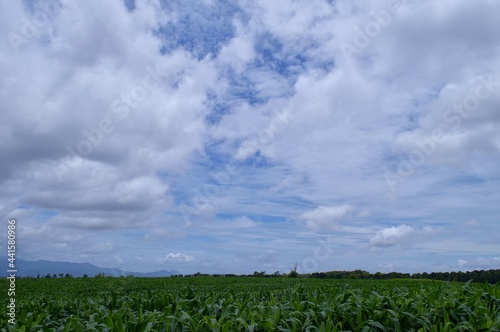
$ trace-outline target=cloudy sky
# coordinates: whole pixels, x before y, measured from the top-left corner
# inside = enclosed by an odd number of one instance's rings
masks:
[[[30,260],[42,259],[89,263],[135,271],[174,269],[182,273],[219,273],[288,272],[295,262],[301,272],[359,269],[371,271],[422,272],[500,268],[500,20],[500,1],[486,0],[378,0],[368,1],[326,0],[87,0],[0,0],[0,210],[3,219],[18,218],[18,257]]]

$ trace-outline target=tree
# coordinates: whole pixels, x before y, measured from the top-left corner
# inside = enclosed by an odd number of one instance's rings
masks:
[[[297,268],[298,264],[296,262],[294,265],[293,263],[292,269],[289,274],[289,277],[292,278],[297,278],[299,275],[297,271]]]

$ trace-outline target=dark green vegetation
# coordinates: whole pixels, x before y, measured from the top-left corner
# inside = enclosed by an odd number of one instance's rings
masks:
[[[423,280],[344,280],[301,278],[197,277],[174,278],[94,278],[18,279],[16,284],[17,328],[7,327],[6,306],[8,302],[7,292],[8,282],[3,278],[0,283],[1,300],[0,319],[0,331],[245,331],[500,331],[500,285],[446,282]]]
[[[482,283],[487,282],[493,284],[500,282],[500,269],[482,270],[452,272],[412,273],[414,274],[395,272],[384,273],[378,272],[373,274],[363,270],[343,271],[339,271],[317,272],[309,274],[297,274],[296,267],[287,275],[290,277],[298,277],[328,279],[371,279],[375,280],[388,279],[428,279],[446,281],[454,281],[465,282],[469,281]],[[251,275],[246,275],[249,277],[281,277],[278,270],[272,274],[266,274],[264,270],[260,272],[256,271]],[[193,276],[237,276],[235,275],[213,275],[197,273]]]
[[[446,281],[454,281],[465,282],[469,281],[482,283],[487,282],[493,284],[500,282],[500,269],[492,270],[481,270],[452,272],[412,273],[414,274],[395,272],[383,273],[379,272],[372,274],[366,271],[361,270],[347,271],[341,271],[319,272],[313,273],[307,276],[314,278],[352,279],[372,279],[376,280],[383,279],[395,279],[399,278],[408,279],[408,278],[415,279],[428,279]]]

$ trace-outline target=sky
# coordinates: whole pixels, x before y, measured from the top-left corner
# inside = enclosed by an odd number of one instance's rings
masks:
[[[182,273],[218,273],[289,272],[295,263],[299,273],[359,269],[375,272],[430,272],[500,268],[500,20],[500,1],[486,0],[379,0],[367,1],[327,0],[85,0],[0,0],[0,209],[3,220],[17,219],[17,256],[24,259],[81,262],[139,272],[174,269]],[[0,245],[6,248],[6,236],[1,236]]]

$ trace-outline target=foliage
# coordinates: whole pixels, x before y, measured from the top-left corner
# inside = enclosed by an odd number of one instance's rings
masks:
[[[63,278],[17,279],[16,284],[17,322],[16,330],[29,331],[312,331],[500,331],[500,285],[430,281],[426,280],[325,280],[306,278],[200,277],[153,278]],[[15,331],[7,326],[6,306],[8,299],[0,297],[0,331]],[[7,294],[8,280],[2,279],[0,283],[0,293]]]
[[[500,282],[500,269],[492,270],[478,270],[463,272],[462,271],[456,272],[449,272],[415,273],[411,275],[408,273],[402,273],[396,272],[382,273],[378,272],[374,274],[370,274],[369,272],[361,270],[347,271],[316,272],[305,276],[313,278],[351,279],[397,279],[401,278],[406,279],[410,278],[413,279],[428,279],[446,281],[451,281],[466,282],[470,280],[472,281],[481,283],[486,282],[493,284]]]

